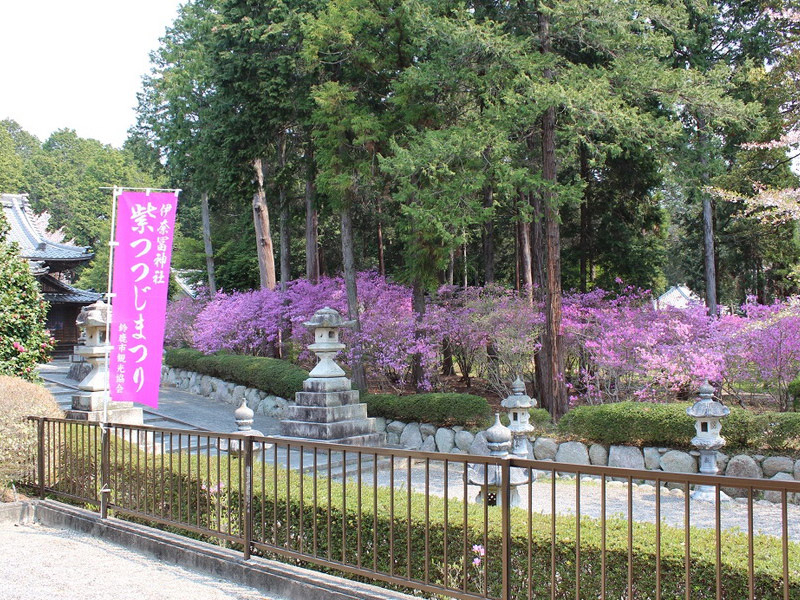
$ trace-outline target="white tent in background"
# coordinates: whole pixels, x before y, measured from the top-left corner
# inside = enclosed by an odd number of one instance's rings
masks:
[[[677,285],[670,288],[660,296],[654,300],[654,308],[659,309],[668,307],[679,308],[685,308],[693,304],[702,304],[703,300],[685,285]]]

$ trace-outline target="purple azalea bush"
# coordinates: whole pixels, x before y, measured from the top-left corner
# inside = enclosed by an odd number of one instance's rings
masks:
[[[736,313],[711,319],[701,303],[684,309],[670,308],[655,309],[650,292],[625,286],[614,293],[601,290],[564,296],[562,330],[567,351],[566,372],[571,402],[598,403],[626,400],[663,401],[689,397],[700,382],[707,380],[736,395],[743,385],[771,394],[785,410],[788,406],[788,385],[800,372],[800,302],[796,298],[766,306],[749,301]],[[430,297],[425,315],[417,316],[412,309],[411,287],[395,283],[371,271],[357,275],[361,331],[343,330],[342,337],[347,346],[341,361],[351,366],[360,356],[374,385],[396,389],[408,382],[415,356],[422,365],[421,389],[436,389],[441,386],[440,375],[445,359],[449,357],[467,384],[471,377],[483,377],[500,396],[507,394],[509,382],[518,374],[531,381],[543,326],[543,309],[515,292],[495,285],[463,289],[443,287]],[[313,358],[306,348],[312,336],[304,325],[318,309],[328,306],[347,316],[346,292],[342,278],[323,278],[317,285],[301,279],[290,282],[285,292],[264,290],[228,294],[220,291],[214,298],[184,299],[172,303],[168,310],[165,343],[169,346],[191,346],[206,353],[222,350],[240,354],[271,355],[278,346],[292,359],[310,367]]]

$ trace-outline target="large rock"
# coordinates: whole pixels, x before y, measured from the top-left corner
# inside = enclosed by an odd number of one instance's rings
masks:
[[[762,478],[762,470],[758,462],[748,455],[738,455],[730,459],[726,468],[725,475],[731,477],[750,478],[754,478],[758,479]],[[741,497],[747,494],[746,488],[735,488],[727,487],[722,489],[731,497]]]
[[[792,474],[794,466],[794,461],[790,458],[782,456],[777,457],[771,457],[764,459],[762,464],[763,474],[765,478],[771,478],[778,473],[782,472]]]
[[[205,374],[200,381],[200,394],[204,396],[210,396],[213,391],[212,382],[212,378]]]
[[[644,456],[645,468],[649,470],[657,470],[661,468],[660,460],[661,454],[657,448],[651,447],[645,447],[643,452]]]
[[[632,469],[644,469],[645,466],[643,454],[639,448],[631,446],[622,446],[612,445],[610,448],[608,465],[612,467],[616,467]]]
[[[583,465],[589,465],[590,463],[588,451],[586,445],[580,442],[574,441],[569,441],[559,444],[555,457],[555,461],[558,462]]]
[[[698,468],[696,459],[688,453],[676,450],[671,450],[664,454],[660,459],[660,465],[662,470],[666,472],[681,473],[696,473]]]
[[[382,417],[377,417],[374,422],[375,424],[375,432],[382,433],[386,431],[387,425],[386,419]]]
[[[404,448],[412,450],[417,450],[421,448],[423,441],[420,431],[419,423],[409,423],[404,428],[400,437],[400,445]]]
[[[435,436],[429,435],[423,442],[420,450],[424,452],[436,452],[436,445]]]
[[[247,389],[244,385],[238,385],[233,388],[231,395],[234,402],[238,404],[243,396],[245,397]]]
[[[455,433],[450,429],[443,427],[437,430],[435,437],[436,446],[439,452],[449,453],[453,449],[455,442]]]
[[[800,480],[800,460],[795,461],[794,472],[794,477],[796,480]]]
[[[473,442],[475,436],[469,431],[462,430],[455,433],[455,443],[458,448],[464,452],[469,452],[471,446]]]
[[[395,433],[401,435],[407,424],[401,421],[397,420],[389,423],[388,424],[386,429],[388,433]]]
[[[469,448],[469,454],[485,456],[488,456],[490,453],[487,443],[484,431],[480,431],[475,435],[473,440]]]
[[[387,433],[387,444],[389,445],[396,446],[400,444],[400,435],[394,432],[391,432]]]
[[[607,466],[608,464],[608,449],[604,446],[600,444],[593,444],[589,449],[589,455],[590,461],[592,465]]]
[[[763,495],[765,500],[775,503],[782,503],[782,492],[775,490],[766,490]],[[794,481],[793,476],[785,472],[779,472],[770,477],[771,480],[784,481]],[[797,494],[791,493],[787,493],[787,502],[796,502]]]
[[[436,426],[432,424],[428,423],[421,423],[419,427],[420,432],[424,440],[425,439],[430,436],[435,435],[436,431]]]
[[[730,459],[728,455],[723,452],[717,450],[716,455],[716,463],[719,474],[724,474],[728,463]]]
[[[558,450],[558,445],[555,440],[545,437],[539,437],[534,443],[533,448],[535,460],[554,460]]]

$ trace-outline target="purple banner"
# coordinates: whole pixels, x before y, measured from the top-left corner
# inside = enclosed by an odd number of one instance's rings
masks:
[[[166,306],[169,285],[170,265],[177,198],[176,193],[123,191],[118,198],[116,233],[117,246],[114,253],[112,291],[112,322],[110,330],[110,342],[113,347],[109,362],[111,400],[123,402],[136,402],[157,408],[161,370]]]

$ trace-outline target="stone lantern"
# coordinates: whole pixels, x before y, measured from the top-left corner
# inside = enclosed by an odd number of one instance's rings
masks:
[[[305,326],[314,331],[314,342],[307,347],[316,354],[318,361],[303,384],[303,391],[295,393],[295,403],[286,408],[285,417],[280,424],[280,435],[289,438],[322,440],[328,442],[364,446],[382,446],[385,442],[385,434],[376,431],[375,418],[368,418],[366,404],[360,402],[359,389],[351,389],[351,383],[343,369],[333,360],[337,353],[344,349],[345,345],[339,341],[340,328],[352,326],[356,321],[344,321],[338,311],[326,307],[317,311]]]
[[[143,424],[143,413],[141,408],[134,408],[132,402],[115,402],[113,408],[108,408],[109,392],[109,380],[107,366],[108,355],[113,349],[106,338],[109,316],[109,306],[101,300],[94,303],[83,308],[76,320],[76,325],[83,330],[84,344],[75,347],[75,354],[82,356],[91,367],[91,370],[78,385],[80,392],[72,396],[72,410],[67,411],[66,416],[71,419],[94,421],[104,421],[131,424]]]
[[[530,424],[530,408],[536,406],[536,401],[525,394],[525,386],[523,380],[518,376],[512,385],[512,394],[503,400],[501,405],[508,410],[509,422],[509,429],[512,434],[512,444],[511,453],[520,458],[529,458],[527,443],[528,437],[534,428]]]
[[[713,399],[714,389],[706,380],[700,387],[698,391],[699,400],[686,410],[687,414],[696,419],[696,435],[692,440],[692,444],[700,451],[700,458],[699,473],[709,475],[716,475],[718,471],[716,460],[716,451],[725,445],[725,439],[720,435],[721,427],[721,419],[725,417],[730,413],[730,409]],[[710,485],[699,485],[692,494],[692,499],[715,502],[715,487]],[[720,500],[726,500],[731,499],[724,493],[720,491]]]
[[[476,464],[470,466],[468,472],[468,483],[481,488],[476,498],[476,503],[481,503],[485,501],[491,506],[502,504],[503,500],[501,492],[502,486],[502,466],[493,464]],[[488,448],[491,456],[508,460],[512,442],[512,431],[501,423],[499,413],[495,413],[496,421],[485,433]],[[530,482],[525,469],[517,468],[510,468],[510,506],[522,507],[522,499],[518,488]]]

